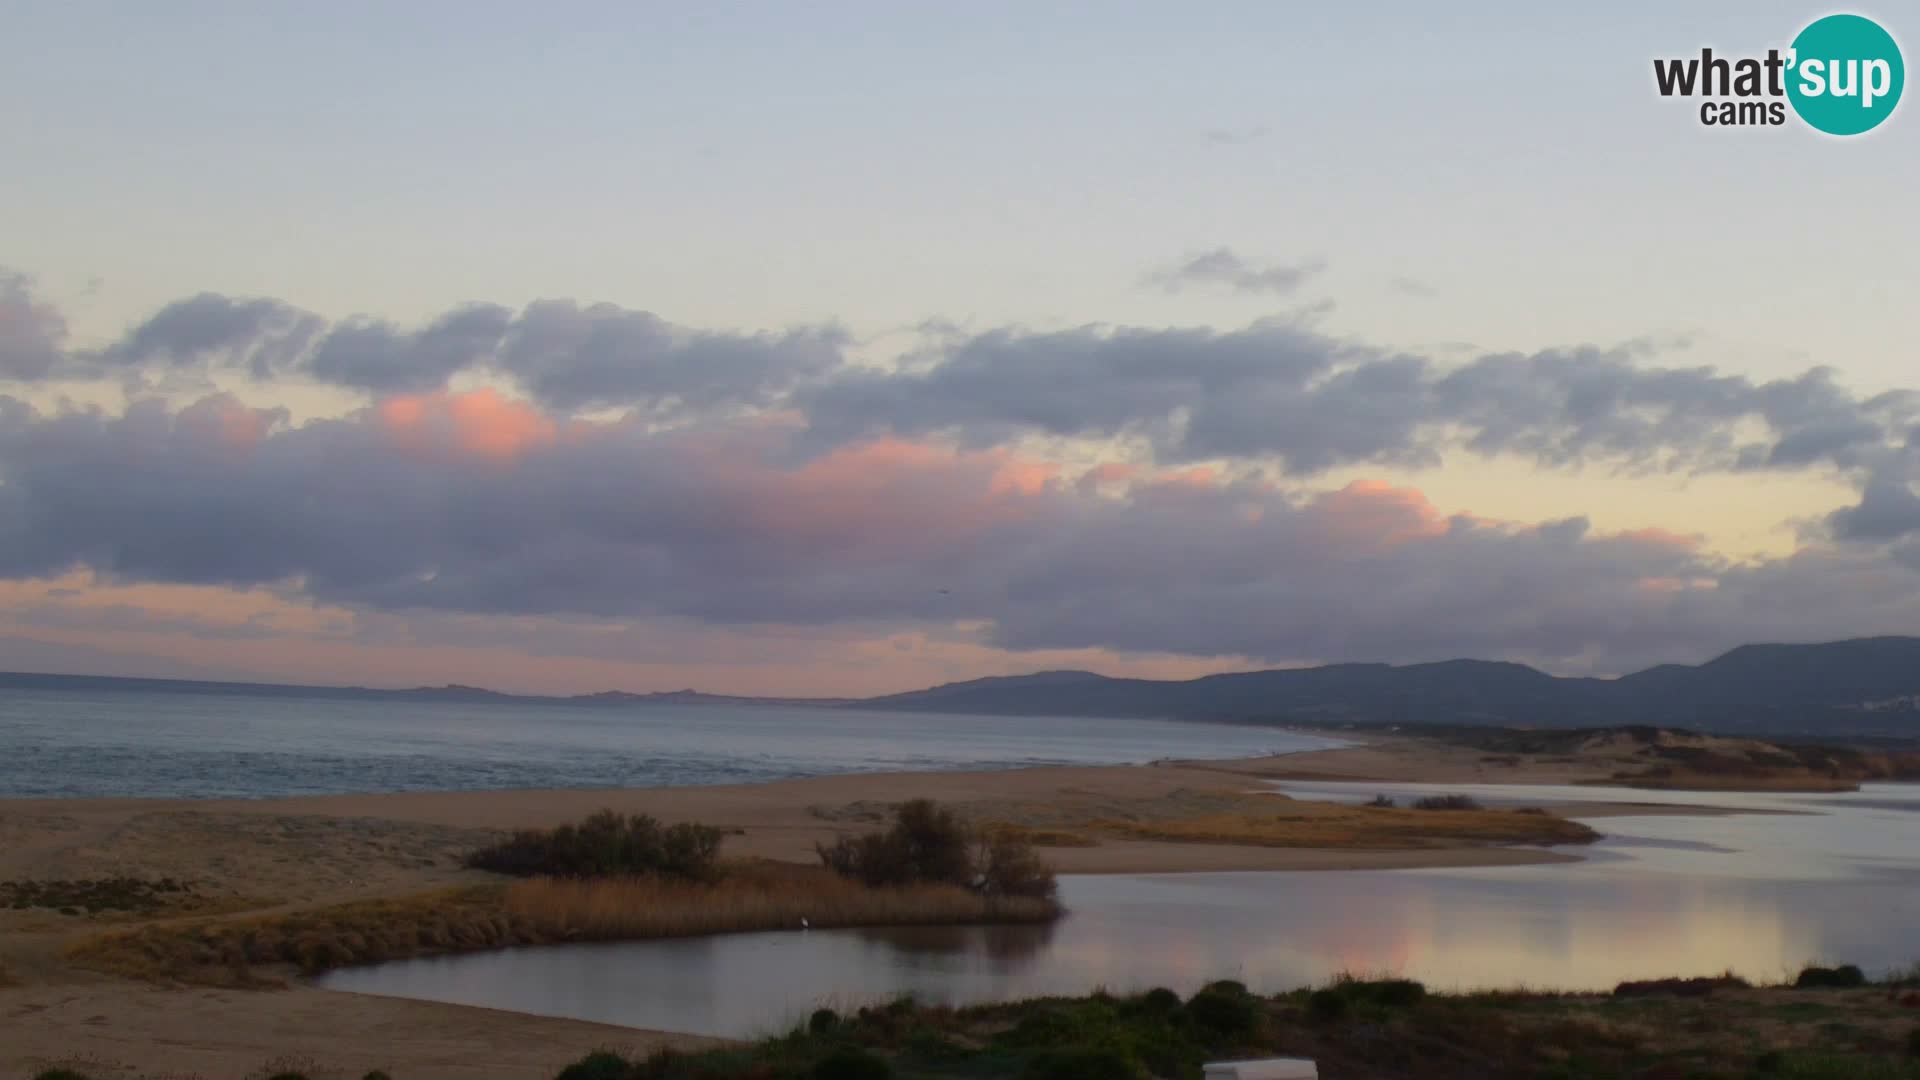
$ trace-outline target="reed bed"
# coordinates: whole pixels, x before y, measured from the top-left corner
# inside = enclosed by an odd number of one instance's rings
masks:
[[[87,968],[133,977],[224,986],[253,986],[277,982],[271,968],[290,965],[311,974],[337,967],[422,956],[574,941],[634,940],[797,927],[803,918],[813,927],[1049,921],[1062,913],[1056,902],[1026,898],[987,898],[951,885],[872,889],[813,866],[742,862],[711,884],[647,877],[574,880],[545,878],[451,889],[250,917],[167,921],[90,938],[69,951],[75,962]]]
[[[1592,842],[1600,835],[1584,824],[1548,814],[1489,810],[1453,810],[1442,812],[1367,806],[1337,807],[1322,805],[1288,814],[1216,814],[1164,821],[1104,821],[1096,824],[1101,830],[1134,839],[1281,847],[1372,849],[1415,849],[1476,844],[1559,844]]]
[[[1046,922],[1062,913],[1057,902],[1032,898],[988,898],[958,887],[935,884],[873,889],[817,868],[797,867],[775,872],[736,872],[709,886],[652,878],[628,878],[575,880],[543,878],[516,883],[508,888],[504,906],[509,917],[562,940],[615,940],[672,937],[799,927],[803,921],[815,928],[889,925]]]

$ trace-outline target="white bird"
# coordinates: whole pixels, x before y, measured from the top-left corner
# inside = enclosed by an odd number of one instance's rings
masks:
[[[800,925],[802,929],[807,929],[811,927],[807,918],[803,916],[800,920]]]

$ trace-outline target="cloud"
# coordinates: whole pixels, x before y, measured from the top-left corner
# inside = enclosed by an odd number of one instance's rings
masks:
[[[38,406],[0,394],[0,581],[86,573],[102,584],[277,590],[366,616],[679,621],[691,626],[962,631],[984,648],[1295,660],[1500,655],[1604,671],[1762,638],[1911,631],[1920,600],[1920,393],[1853,394],[1827,368],[1769,381],[1665,362],[1664,349],[1643,342],[1437,358],[1328,334],[1305,320],[1267,319],[1236,329],[1088,325],[1060,330],[939,328],[906,355],[853,364],[850,337],[830,323],[766,332],[684,327],[640,309],[548,299],[522,308],[464,305],[412,327],[363,318],[329,322],[282,301],[197,295],[167,306],[102,350],[71,349],[61,316],[17,276],[0,282],[0,377],[28,385],[81,376],[180,385],[196,373],[247,377],[249,399],[311,381],[360,390],[364,406],[307,422],[221,394],[140,398],[123,409]],[[1673,533],[1598,534],[1584,519],[1507,523],[1447,513],[1413,488],[1368,482],[1315,492],[1328,470],[1430,468],[1465,456],[1519,458],[1543,467],[1738,473],[1825,469],[1857,486],[1859,501],[1822,519],[1793,557],[1737,564]]]
[[[217,396],[177,409],[144,402],[121,414],[0,404],[0,579],[49,578],[86,571],[104,582],[288,588],[316,603],[372,612],[609,619],[678,619],[714,626],[978,625],[985,644],[1011,650],[1102,649],[1205,657],[1427,659],[1466,654],[1522,657],[1565,667],[1611,670],[1663,656],[1694,655],[1750,638],[1911,630],[1920,577],[1877,548],[1822,549],[1760,564],[1733,564],[1672,533],[1599,534],[1584,521],[1496,522],[1448,514],[1411,488],[1365,483],[1310,496],[1221,470],[1108,470],[1084,484],[1077,470],[1010,451],[883,436],[811,456],[793,452],[800,426],[746,416],[690,428],[569,420],[488,391],[390,399],[351,416],[296,425]]]
[[[696,331],[673,326],[651,313],[602,304],[582,307],[572,301],[558,300],[531,304],[511,328],[498,366],[519,380],[538,401],[563,409],[629,406],[639,403],[679,405],[699,409],[744,405],[764,405],[801,380],[839,366],[848,336],[833,327],[805,328],[770,335]]]
[[[26,277],[0,274],[0,379],[29,383],[56,380],[127,379],[137,389],[158,378],[238,372],[257,381],[304,380],[377,394],[437,391],[461,374],[511,379],[544,406],[558,410],[641,409],[661,416],[767,405],[799,383],[841,366],[850,337],[832,324],[761,333],[701,330],[674,325],[648,312],[563,299],[537,301],[518,313],[488,303],[463,304],[414,329],[359,315],[331,323],[282,301],[204,293],[171,303],[101,350],[66,349],[65,326],[56,310],[33,299]]]
[[[1222,286],[1237,292],[1276,295],[1289,295],[1325,269],[1325,263],[1315,260],[1292,265],[1279,264],[1257,267],[1228,248],[1223,247],[1193,256],[1177,264],[1155,271],[1148,275],[1147,282],[1171,293],[1197,286]]]
[[[64,343],[67,333],[66,323],[57,310],[35,299],[29,278],[0,269],[0,379],[31,381],[47,378],[58,368],[64,358]]]

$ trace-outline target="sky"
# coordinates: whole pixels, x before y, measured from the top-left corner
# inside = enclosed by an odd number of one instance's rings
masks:
[[[1764,54],[1828,9],[1792,4],[1473,5],[1078,4],[422,3],[8,3],[0,16],[0,669],[401,685],[465,682],[523,691],[663,690],[846,696],[1058,667],[1171,678],[1261,666],[1488,657],[1595,675],[1704,659],[1744,642],[1920,632],[1920,326],[1915,105],[1864,137],[1826,138],[1802,126],[1714,129],[1653,88],[1654,57]],[[1898,10],[1857,9],[1909,34]]]

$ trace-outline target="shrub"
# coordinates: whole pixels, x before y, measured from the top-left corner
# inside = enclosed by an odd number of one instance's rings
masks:
[[[1118,1050],[1109,1048],[1071,1048],[1045,1051],[1034,1056],[1020,1075],[1023,1080],[1146,1080],[1146,1071],[1138,1060]]]
[[[1920,1058],[1920,1027],[1909,1032],[1906,1044],[1906,1051],[1909,1057]]]
[[[1024,897],[1052,900],[1057,892],[1056,879],[1029,842],[1002,834],[982,841],[978,850],[978,891],[989,897]]]
[[[1367,981],[1349,981],[1337,989],[1351,999],[1370,1002],[1386,1008],[1404,1008],[1418,1004],[1426,996],[1426,987],[1418,981],[1406,979],[1384,979]]]
[[[375,1069],[364,1074],[361,1080],[391,1080],[390,1075],[382,1070]]]
[[[836,873],[874,888],[934,884],[962,886],[989,898],[1020,898],[1052,900],[1056,891],[1056,880],[1025,839],[1001,831],[977,843],[955,813],[925,798],[905,802],[896,809],[894,823],[884,832],[840,838],[832,845],[815,845],[822,864]]]
[[[837,1050],[817,1063],[812,1072],[813,1080],[890,1080],[894,1072],[887,1061],[869,1052],[849,1047]]]
[[[1810,966],[1800,972],[1794,983],[1795,988],[1853,988],[1865,985],[1866,979],[1863,970],[1855,965],[1848,964],[1833,968]]]
[[[810,1034],[821,1035],[831,1031],[838,1026],[840,1019],[837,1013],[833,1009],[827,1008],[816,1009],[810,1016],[806,1027]]]
[[[1393,808],[1397,805],[1396,800],[1383,794],[1378,794],[1365,805],[1376,808]]]
[[[1149,990],[1139,998],[1139,1004],[1147,1012],[1160,1015],[1169,1015],[1178,1010],[1182,1003],[1180,997],[1170,989],[1160,987]]]
[[[567,1066],[556,1076],[554,1080],[627,1080],[633,1074],[633,1067],[623,1056],[611,1051],[601,1050],[590,1053],[581,1059]]]
[[[55,1068],[40,1072],[34,1076],[33,1080],[90,1080],[86,1075],[64,1068]]]
[[[1346,996],[1334,989],[1322,989],[1313,992],[1308,998],[1307,1011],[1310,1018],[1317,1021],[1328,1022],[1340,1020],[1346,1016],[1349,1010],[1349,1002]]]
[[[1227,989],[1209,987],[1198,992],[1186,1003],[1187,1015],[1198,1028],[1223,1040],[1243,1039],[1251,1036],[1259,1029],[1260,1009],[1257,1001],[1243,991],[1236,993]]]
[[[1429,796],[1417,799],[1412,805],[1415,810],[1482,810],[1482,805],[1470,796],[1451,794],[1451,795]]]
[[[665,827],[648,815],[627,816],[603,809],[577,825],[569,824],[550,830],[521,830],[506,840],[471,853],[464,859],[467,867],[518,876],[546,876],[572,878],[643,875],[658,875],[696,880],[711,880],[723,835],[720,829],[686,822]]]

